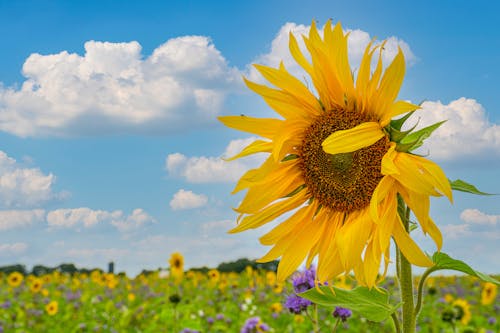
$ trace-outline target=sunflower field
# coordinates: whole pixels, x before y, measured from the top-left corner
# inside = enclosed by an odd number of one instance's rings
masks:
[[[94,270],[89,274],[81,273],[69,274],[56,271],[40,276],[29,275],[25,276],[17,272],[0,275],[0,332],[166,332],[171,333],[214,332],[394,332],[393,324],[388,320],[378,323],[367,320],[354,311],[339,307],[328,309],[317,305],[299,296],[301,292],[314,288],[315,268],[296,272],[284,283],[279,283],[275,272],[255,269],[248,267],[240,273],[226,273],[213,269],[206,271],[182,270],[183,263],[181,254],[174,254],[170,261],[170,269],[129,277],[124,274],[115,274]],[[465,276],[435,276],[426,280],[423,308],[418,319],[418,331],[423,332],[500,332],[500,300],[496,285]],[[378,287],[390,290],[392,297],[397,297],[397,282],[389,276]],[[333,282],[337,286],[348,290],[354,287],[354,282],[347,276]]]

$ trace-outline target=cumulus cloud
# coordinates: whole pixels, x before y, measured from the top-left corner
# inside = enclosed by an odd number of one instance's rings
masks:
[[[174,210],[183,210],[197,208],[205,206],[207,204],[208,200],[207,196],[200,194],[192,193],[194,192],[187,190],[181,189],[175,193],[170,203],[170,207]]]
[[[287,69],[293,74],[300,78],[306,77],[306,73],[295,61],[291,55],[289,49],[289,33],[292,32],[299,44],[299,46],[305,56],[309,58],[306,46],[303,41],[302,35],[309,35],[310,26],[290,22],[283,25],[271,43],[271,50],[267,53],[259,56],[252,62],[273,67],[277,67],[282,60]],[[358,29],[354,30],[349,29],[345,29],[345,32],[349,32],[348,45],[349,61],[353,71],[359,67],[365,48],[372,39],[369,33]],[[397,53],[399,47],[401,48],[409,65],[415,63],[417,59],[406,42],[394,36],[387,37],[382,56],[383,63],[386,67]],[[253,81],[264,82],[261,76],[253,67],[249,67],[247,75]],[[373,45],[378,45],[382,42],[378,41]]]
[[[26,243],[18,242],[14,243],[12,243],[0,244],[0,256],[14,255],[18,255],[23,253],[27,250],[28,246]]]
[[[263,158],[262,154],[257,154],[233,161],[229,162],[224,160],[220,157],[208,157],[204,156],[194,157],[188,157],[180,153],[174,153],[168,155],[166,159],[165,166],[167,171],[171,176],[184,178],[187,182],[194,183],[233,182],[240,178],[242,174],[250,168],[254,168],[258,165],[263,162]],[[226,148],[222,156],[225,157],[231,157],[237,154],[245,147],[257,138],[252,137],[251,138],[232,140]]]
[[[486,225],[494,226],[500,223],[500,215],[490,215],[483,212],[477,209],[465,209],[460,215],[461,220],[467,223],[473,224]]]
[[[462,158],[479,157],[498,157],[500,154],[500,125],[490,122],[484,109],[476,100],[462,97],[447,104],[441,102],[427,101],[422,104],[422,108],[415,113],[413,119],[419,118],[418,127],[424,127],[443,120],[447,120],[442,126],[435,131],[431,137],[426,140],[421,150],[424,153],[429,152],[431,157],[442,160],[453,160]]]
[[[35,224],[44,222],[45,218],[45,211],[42,209],[37,209],[33,210],[6,210],[0,211],[0,231],[10,230],[13,229],[33,226]]]
[[[51,55],[31,54],[25,61],[22,71],[26,79],[19,88],[0,86],[0,130],[23,137],[36,136],[60,136],[101,135],[115,133],[163,134],[214,121],[214,116],[220,112],[227,92],[237,89],[241,81],[239,71],[230,67],[209,38],[202,36],[184,36],[171,39],[156,48],[149,57],[144,58],[141,52],[141,46],[138,42],[118,43],[91,41],[84,43],[85,55],[81,55],[65,51]]]
[[[0,206],[8,208],[26,208],[37,207],[52,200],[64,199],[69,194],[66,192],[54,193],[53,188],[56,178],[52,173],[45,174],[38,168],[25,168],[13,158],[8,156],[5,152],[0,151]]]
[[[137,209],[133,210],[132,214],[127,216],[120,210],[116,210],[111,212],[102,210],[93,210],[86,207],[81,208],[65,209],[59,209],[51,211],[47,214],[47,222],[49,227],[60,228],[77,228],[78,231],[80,227],[89,228],[101,224],[110,224],[117,228],[119,231],[124,232],[139,228],[140,227],[149,223],[154,223],[155,219],[148,214],[142,209]]]

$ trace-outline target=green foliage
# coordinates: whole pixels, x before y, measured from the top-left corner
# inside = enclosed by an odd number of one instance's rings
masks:
[[[439,270],[448,269],[462,272],[478,278],[484,281],[489,282],[500,285],[500,281],[497,280],[483,273],[474,270],[468,265],[462,261],[455,259],[451,258],[448,254],[441,252],[436,252],[432,257],[432,259],[435,264],[431,269],[434,271]]]
[[[479,195],[491,195],[493,194],[486,193],[479,190],[473,185],[462,180],[458,179],[453,181],[449,180],[452,189],[458,191],[474,194]]]
[[[388,318],[398,308],[389,304],[389,295],[385,289],[380,289],[378,292],[375,288],[369,289],[365,287],[358,287],[351,290],[340,289],[336,287],[322,286],[318,289],[314,288],[300,294],[300,296],[322,306],[331,307],[338,306],[346,308],[358,313],[362,316],[371,321],[380,322]]]
[[[428,138],[434,131],[442,125],[446,121],[441,121],[426,127],[414,132],[410,133],[403,138],[401,140],[397,145],[397,150],[407,152],[412,151],[418,148],[423,144],[424,140]]]

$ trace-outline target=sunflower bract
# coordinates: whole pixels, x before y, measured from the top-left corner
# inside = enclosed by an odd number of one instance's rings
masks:
[[[441,233],[429,215],[430,196],[446,196],[452,201],[451,188],[445,175],[439,166],[425,158],[397,150],[387,128],[391,119],[419,108],[414,104],[396,100],[405,72],[404,56],[401,49],[384,71],[381,56],[384,44],[367,46],[355,79],[352,74],[348,59],[347,35],[343,31],[340,23],[333,26],[329,20],[320,33],[313,22],[308,36],[302,36],[310,57],[304,56],[294,35],[290,33],[290,51],[294,59],[310,77],[314,87],[313,92],[281,64],[278,68],[254,65],[260,73],[273,87],[259,84],[245,80],[248,87],[261,96],[281,118],[257,118],[246,116],[224,116],[218,118],[226,126],[263,137],[245,148],[236,158],[258,153],[266,153],[270,155],[261,166],[245,173],[236,185],[234,192],[247,189],[246,195],[235,210],[239,213],[238,224],[231,232],[238,232],[259,227],[289,212],[285,219],[260,239],[261,244],[273,246],[260,261],[269,261],[281,258],[277,274],[280,281],[291,275],[305,259],[308,265],[317,257],[317,277],[320,282],[331,280],[340,274],[353,271],[359,283],[370,287],[376,284],[381,266],[385,266],[384,275],[390,260],[390,238],[394,239],[404,256],[413,264],[420,266],[431,266],[432,262],[412,239],[402,223],[397,211],[399,196],[414,213],[424,233],[429,234],[440,250],[442,243]],[[371,68],[373,55],[378,55],[375,69]]]

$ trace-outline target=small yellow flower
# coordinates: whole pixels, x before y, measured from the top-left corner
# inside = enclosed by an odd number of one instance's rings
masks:
[[[304,316],[300,315],[301,314],[296,314],[294,317],[294,322],[298,324],[300,324],[304,322],[305,320]]]
[[[18,272],[14,272],[10,273],[7,280],[9,285],[15,288],[22,284],[23,278],[24,278],[22,274]]]
[[[277,294],[278,294],[282,293],[283,289],[283,283],[276,283],[273,287],[273,292]]]
[[[266,274],[266,279],[267,285],[272,286],[276,283],[276,273],[272,271],[268,271]]]
[[[58,302],[56,301],[50,301],[45,307],[45,309],[48,315],[53,316],[53,315],[57,314],[58,310]]]
[[[484,285],[481,295],[481,304],[484,305],[488,305],[493,303],[496,298],[498,286],[492,283],[488,282]]]
[[[43,284],[43,280],[39,278],[34,278],[30,283],[30,291],[33,293],[37,293],[41,291]]]
[[[456,309],[458,313],[457,318],[462,324],[467,325],[470,321],[472,317],[470,310],[470,306],[468,302],[466,300],[462,299],[456,299],[452,304],[452,306]]]
[[[100,283],[101,281],[101,275],[100,271],[96,270],[93,270],[90,275],[90,278],[92,282],[96,283]]]
[[[136,297],[134,293],[129,293],[127,299],[128,297],[128,301],[130,302],[133,302],[136,298]]]
[[[454,299],[454,297],[450,294],[445,294],[444,297],[445,302],[447,303],[451,303]]]
[[[270,307],[271,312],[274,313],[279,313],[281,312],[283,308],[281,303],[277,302],[273,303]]]
[[[41,291],[41,294],[45,297],[47,297],[49,294],[49,290],[48,290],[45,288],[44,287]]]

